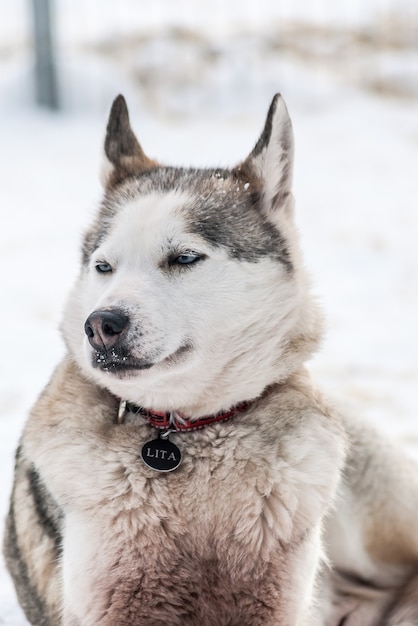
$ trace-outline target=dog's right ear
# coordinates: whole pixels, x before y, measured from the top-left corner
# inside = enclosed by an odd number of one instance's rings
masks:
[[[101,180],[103,185],[108,188],[117,185],[127,177],[131,176],[156,167],[157,163],[145,155],[130,125],[129,116],[127,105],[123,96],[119,95],[113,102],[109,117],[104,147],[105,157],[101,173]]]

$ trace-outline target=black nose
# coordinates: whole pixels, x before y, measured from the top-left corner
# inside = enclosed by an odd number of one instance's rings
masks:
[[[114,347],[128,326],[129,319],[127,315],[119,309],[95,310],[86,320],[84,328],[90,344],[94,349],[99,350],[108,349]]]

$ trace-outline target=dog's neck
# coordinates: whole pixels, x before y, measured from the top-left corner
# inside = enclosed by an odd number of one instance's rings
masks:
[[[252,402],[246,401],[241,402],[225,411],[221,411],[215,414],[202,416],[195,418],[191,418],[177,411],[169,412],[162,412],[144,408],[124,400],[120,400],[118,414],[118,423],[120,424],[124,422],[127,412],[142,416],[152,426],[160,430],[172,430],[178,432],[184,432],[201,429],[207,426],[220,422],[228,421],[237,415],[245,411],[251,406]]]

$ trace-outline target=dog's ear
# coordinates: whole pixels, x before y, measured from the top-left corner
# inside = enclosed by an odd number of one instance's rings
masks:
[[[104,147],[105,159],[101,173],[101,181],[105,187],[111,187],[117,185],[128,176],[137,174],[157,166],[156,162],[146,156],[141,147],[130,125],[129,116],[127,105],[123,96],[119,95],[113,102],[109,117]]]
[[[242,174],[249,171],[250,175],[255,176],[258,184],[261,188],[264,208],[269,212],[288,206],[288,201],[291,196],[293,168],[293,159],[294,149],[292,124],[284,101],[280,94],[276,94],[271,103],[263,131],[252,152],[240,167]]]

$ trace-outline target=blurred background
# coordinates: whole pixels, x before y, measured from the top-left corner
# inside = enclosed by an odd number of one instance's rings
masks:
[[[159,0],[148,2],[136,0],[0,0],[0,258],[1,262],[0,439],[0,516],[5,515],[12,477],[13,454],[28,410],[64,352],[58,329],[64,300],[78,269],[80,238],[101,195],[98,174],[107,115],[113,98],[120,92],[127,97],[133,126],[146,152],[162,161],[182,165],[232,165],[246,156],[259,136],[270,101],[276,91],[283,93],[293,120],[296,143],[295,196],[302,244],[315,289],[327,318],[327,334],[321,351],[310,366],[319,384],[345,410],[357,411],[403,442],[408,453],[418,454],[418,5],[416,0]],[[0,624],[26,625],[1,562],[0,567]]]

